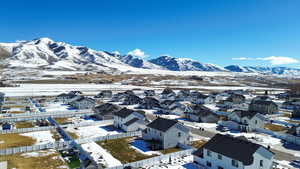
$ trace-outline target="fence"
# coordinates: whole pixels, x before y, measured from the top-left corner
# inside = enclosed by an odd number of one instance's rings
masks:
[[[52,142],[54,143],[41,144],[39,145],[27,146],[12,148],[4,149],[0,149],[0,155],[9,155],[18,153],[22,153],[35,151],[47,149],[68,149],[72,147],[71,144],[71,142]]]
[[[270,130],[259,128],[255,130],[258,132],[263,133],[274,136],[275,137],[279,138],[288,142],[295,144],[300,145],[300,137],[299,137],[285,133],[281,132],[275,132]]]
[[[114,167],[107,168],[110,169],[122,169],[126,167],[130,166],[134,168],[135,167],[143,167],[151,165],[157,165],[165,161],[166,162],[173,159],[180,158],[182,157],[191,155],[194,151],[194,149],[187,149],[189,150],[185,150],[177,152],[167,154],[151,158],[139,161],[126,164]]]
[[[132,131],[134,132],[129,132],[120,134],[110,135],[103,136],[91,138],[79,139],[75,140],[78,144],[82,144],[90,142],[94,142],[108,140],[123,138],[128,137],[132,137],[141,136],[142,134],[142,132],[140,131]]]
[[[55,126],[45,126],[43,127],[38,127],[28,128],[24,128],[9,130],[0,130],[0,134],[19,133],[22,133],[38,131],[44,131],[53,129],[57,129],[56,128]],[[88,122],[78,123],[74,124],[70,124],[60,125],[62,127],[81,127],[97,125],[112,124],[113,122],[113,120],[102,120],[104,121]]]

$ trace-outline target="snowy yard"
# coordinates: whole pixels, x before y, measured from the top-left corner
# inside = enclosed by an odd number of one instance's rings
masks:
[[[114,129],[110,127],[112,126],[108,126],[104,124],[105,125],[88,126],[84,127],[72,128],[70,127],[65,130],[68,131],[75,133],[79,138],[90,138],[102,136],[118,134],[122,132],[120,131],[114,130]]]
[[[36,140],[36,141],[35,145],[44,144],[55,142],[55,140],[52,136],[54,135],[48,130],[49,131],[39,131],[33,132],[23,133],[19,135],[31,137]]]

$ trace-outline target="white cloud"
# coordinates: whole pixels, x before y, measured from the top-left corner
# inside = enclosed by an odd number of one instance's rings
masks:
[[[241,57],[237,58],[232,58],[232,60],[253,60],[253,58],[244,57]]]
[[[144,54],[146,53],[144,52],[140,49],[137,49],[133,50],[129,52],[128,51],[128,55],[136,56],[137,57],[144,58],[148,56],[149,55]]]
[[[257,58],[257,60],[261,60],[270,61],[271,64],[274,65],[289,64],[295,63],[299,63],[300,62],[296,59],[290,57],[276,56],[271,56],[269,57],[261,58]]]
[[[254,58],[244,57],[236,58],[232,58],[232,60],[257,60],[268,61],[271,63],[269,64],[275,65],[290,64],[295,63],[299,63],[299,61],[297,59],[289,57],[279,56],[268,56],[270,57]]]

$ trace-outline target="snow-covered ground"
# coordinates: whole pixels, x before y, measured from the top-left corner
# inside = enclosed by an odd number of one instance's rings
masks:
[[[119,134],[121,131],[112,130],[112,132],[108,126],[104,124],[102,125],[91,126],[81,127],[76,128],[78,129],[72,128],[70,127],[65,130],[75,133],[80,138],[90,138],[109,135]]]
[[[169,160],[162,161],[159,165],[155,165],[143,166],[143,168],[148,169],[204,169],[206,168],[201,168],[193,163],[193,156],[191,155],[192,156],[188,156],[181,158],[172,159],[171,162],[171,164]]]
[[[35,139],[36,139],[36,143],[34,144],[38,145],[41,144],[45,144],[55,142],[55,140],[51,137],[53,136],[51,132],[49,130],[47,131],[39,131],[33,132],[23,133],[19,135],[31,137]]]
[[[97,163],[102,164],[107,167],[112,167],[122,165],[122,163],[118,160],[114,158],[111,154],[101,147],[101,146],[94,142],[89,142],[91,143],[86,143],[81,145],[83,149],[89,153],[91,153],[90,155],[92,156]]]
[[[52,103],[48,103],[45,108],[46,112],[50,112],[61,111],[68,111],[69,106],[68,105],[56,102],[56,103],[54,102]]]

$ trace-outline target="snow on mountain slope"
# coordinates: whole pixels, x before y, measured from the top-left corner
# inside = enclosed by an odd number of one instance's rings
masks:
[[[86,47],[78,46],[74,46],[61,42],[55,42],[48,38],[42,38],[38,39],[35,39],[31,41],[24,41],[16,43],[0,43],[0,49],[6,52],[11,56],[5,58],[3,61],[6,66],[11,68],[16,67],[39,68],[49,69],[86,70],[110,70],[113,65],[126,65],[115,57],[106,53],[107,52],[93,50]]]
[[[134,67],[138,68],[151,69],[165,69],[160,66],[152,63],[150,63],[150,62],[140,58],[130,55],[117,55],[117,56],[122,62]]]
[[[212,64],[201,63],[197,61],[187,58],[176,58],[168,56],[161,56],[161,57],[154,59],[150,60],[151,63],[159,65],[169,70],[178,71],[227,71],[223,68]]]
[[[300,69],[284,67],[270,67],[252,66],[245,66],[231,65],[224,68],[232,72],[240,72],[253,73],[270,74],[278,75],[293,76],[300,76]]]

